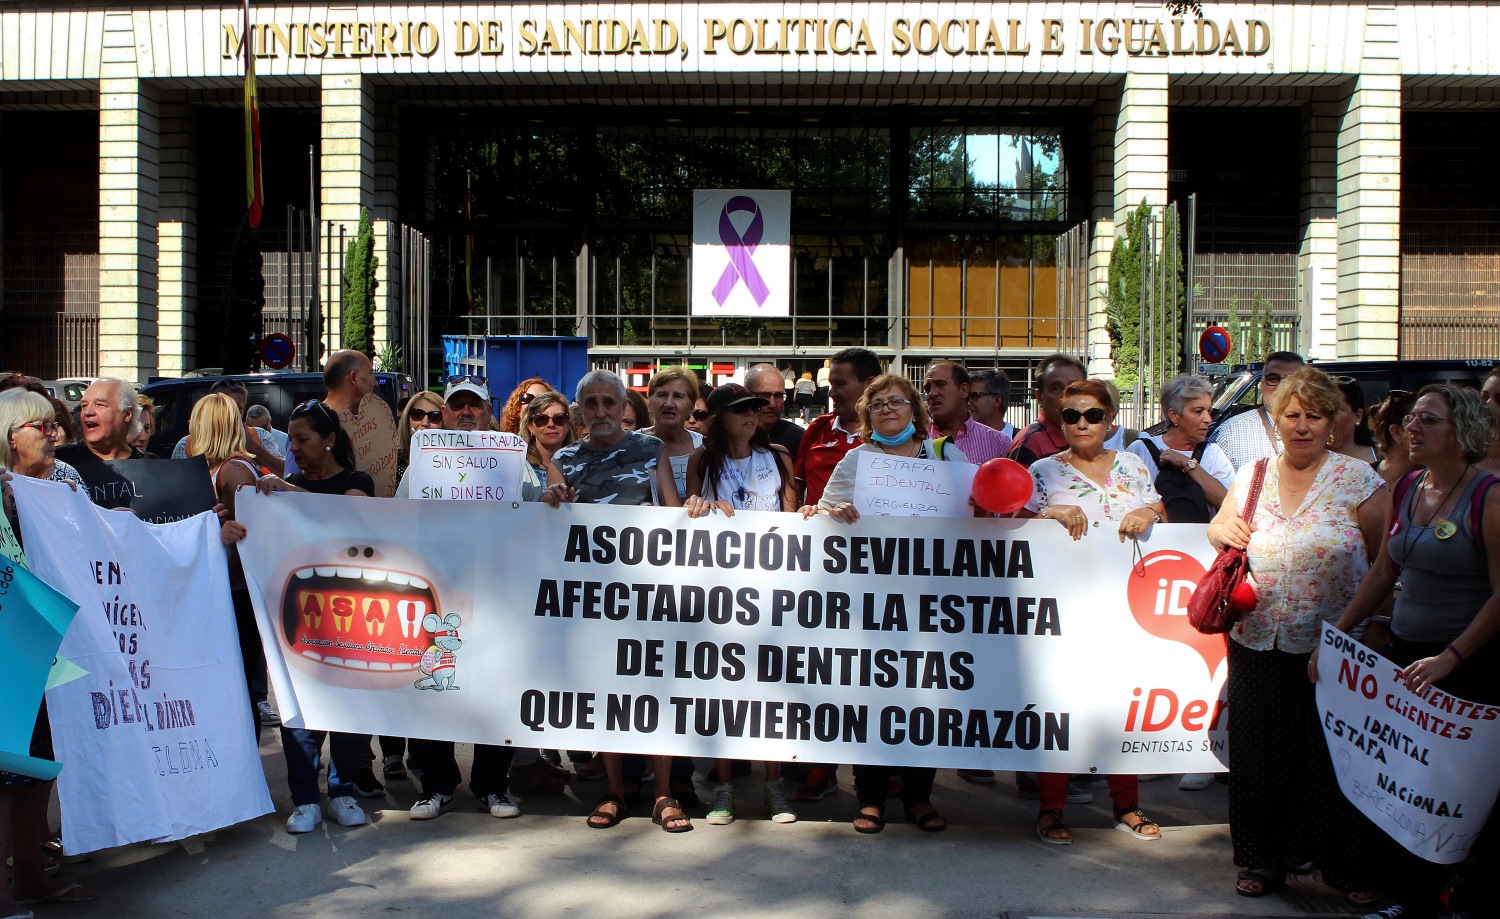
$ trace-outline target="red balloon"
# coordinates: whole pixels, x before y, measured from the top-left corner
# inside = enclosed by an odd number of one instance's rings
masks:
[[[1009,514],[1021,508],[1032,498],[1033,481],[1028,470],[1018,463],[1007,458],[994,458],[982,464],[976,472],[972,488],[973,499],[982,507],[995,514]]]
[[[1230,605],[1233,612],[1240,613],[1249,612],[1255,608],[1258,598],[1254,587],[1248,579],[1236,585],[1231,592],[1230,599]]]

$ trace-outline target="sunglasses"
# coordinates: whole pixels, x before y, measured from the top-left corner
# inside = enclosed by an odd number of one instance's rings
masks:
[[[564,427],[568,426],[571,422],[570,416],[566,413],[555,413],[553,414],[539,414],[532,417],[531,423],[537,426],[553,426]]]
[[[442,384],[447,385],[467,382],[482,386],[486,384],[486,377],[483,375],[450,375],[441,380]]]
[[[1081,412],[1077,409],[1069,408],[1062,409],[1060,414],[1064,424],[1075,425],[1082,419],[1091,425],[1097,425],[1104,422],[1106,415],[1105,409],[1098,407],[1094,407]]]
[[[696,421],[701,422],[705,421],[710,417],[710,413],[706,410],[702,409],[696,409],[691,413],[691,417]]]
[[[425,419],[432,424],[437,425],[442,423],[442,412],[437,410],[425,411],[418,409],[412,409],[409,413],[409,419],[414,422]]]
[[[333,413],[331,409],[318,399],[311,399],[297,407],[293,412],[293,416],[309,414],[315,409],[319,409],[327,418],[336,423],[338,419]]]
[[[523,406],[529,405],[536,398],[536,394],[527,392],[520,395],[519,400],[519,404]]]

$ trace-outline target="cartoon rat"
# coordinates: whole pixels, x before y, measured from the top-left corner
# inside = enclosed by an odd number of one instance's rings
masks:
[[[440,619],[436,614],[425,615],[422,624],[423,628],[432,635],[433,645],[422,654],[420,670],[424,677],[415,681],[414,687],[418,689],[443,691],[460,689],[456,684],[456,652],[463,644],[458,631],[462,619],[456,614],[451,613]]]

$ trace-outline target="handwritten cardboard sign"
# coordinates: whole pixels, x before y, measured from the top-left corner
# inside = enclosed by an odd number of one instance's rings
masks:
[[[516,434],[491,431],[471,431],[426,430],[416,432],[411,440],[409,477],[410,497],[439,500],[494,501],[519,502],[522,465],[525,460],[526,443]]]
[[[977,466],[967,463],[894,456],[889,454],[861,451],[858,456],[853,502],[861,515],[894,516],[972,517],[969,499]]]

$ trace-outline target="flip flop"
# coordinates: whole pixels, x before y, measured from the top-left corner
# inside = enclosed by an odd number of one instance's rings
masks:
[[[49,894],[32,898],[18,898],[17,902],[21,905],[26,906],[44,903],[54,903],[63,904],[89,902],[97,899],[98,893],[77,883],[70,883]]]

